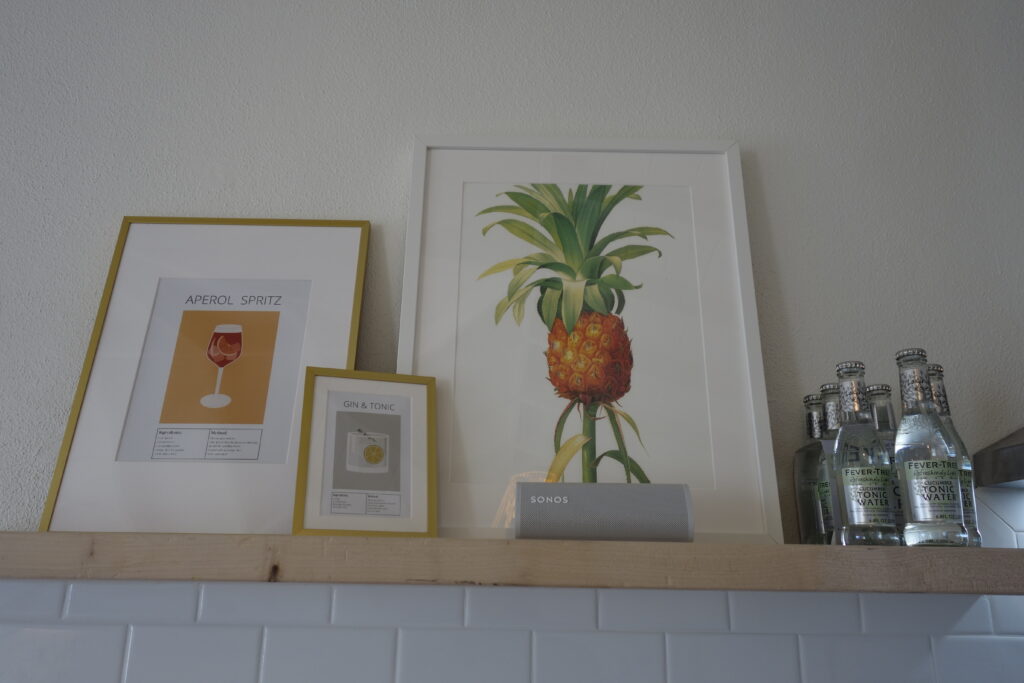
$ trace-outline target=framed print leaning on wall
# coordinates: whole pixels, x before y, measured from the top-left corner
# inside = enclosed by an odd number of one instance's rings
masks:
[[[434,378],[311,367],[306,370],[305,392],[293,524],[295,534],[328,534],[436,536],[435,387]]]
[[[41,524],[42,530],[244,533],[289,533],[302,401],[302,371],[309,364],[326,364],[351,367],[354,363],[369,226],[366,221],[228,219],[128,217],[123,222]]]
[[[782,542],[738,150],[733,143],[702,143],[452,140],[419,141],[414,163],[397,370],[438,378],[439,533],[452,536],[507,536],[512,517],[511,503],[516,481],[643,482],[689,484],[693,499],[696,540]]]

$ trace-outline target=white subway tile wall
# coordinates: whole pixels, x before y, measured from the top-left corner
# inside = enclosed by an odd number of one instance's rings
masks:
[[[797,635],[699,634],[669,634],[667,640],[668,682],[673,683],[689,683],[694,680],[703,683],[732,683],[740,681],[748,681],[762,683],[789,683],[800,680],[800,659]]]
[[[1024,669],[1024,596],[830,593],[428,586],[0,580],[0,683],[180,683],[275,683],[318,680],[359,681],[363,683],[506,683],[546,683],[552,681],[691,683],[756,680],[765,683],[873,680],[936,683],[947,681],[1021,682]]]
[[[265,630],[260,683],[300,683],[322,681],[357,681],[361,683],[393,683],[397,648],[397,629],[369,629],[322,627],[290,627],[270,626]]]
[[[538,631],[534,633],[533,652],[533,683],[564,683],[568,681],[585,681],[589,683],[664,683],[667,675],[665,637],[663,633],[609,632],[558,632]]]
[[[858,637],[801,635],[800,639],[801,669],[802,680],[810,682],[826,681],[830,683],[862,683],[867,680],[876,683],[931,683],[936,680],[930,640],[928,636],[862,635]]]
[[[268,624],[325,625],[330,624],[332,591],[330,586],[321,584],[304,584],[210,583],[203,586],[199,596],[198,622],[214,624]]]
[[[984,546],[993,547],[1024,548],[1024,489],[1006,486],[977,488],[977,497],[978,524],[983,537]]]
[[[136,623],[159,624],[194,623],[197,618],[197,599],[200,588],[199,584],[179,582],[152,582],[93,581],[73,583],[67,587],[64,618],[68,622],[103,623]]]
[[[397,683],[455,683],[461,681],[496,683],[530,683],[530,634],[529,630],[479,629],[409,629],[399,630],[397,657]]]
[[[729,592],[731,631],[739,633],[829,634],[861,633],[861,619],[858,595],[854,593],[794,593],[751,591]]]
[[[466,626],[473,628],[515,628],[576,631],[597,630],[597,603],[594,589],[533,588],[519,587],[468,587],[466,595]]]
[[[124,678],[126,683],[251,683],[257,680],[262,646],[263,626],[213,626],[197,624],[193,625],[132,625],[127,643],[126,674]]]
[[[999,516],[990,503],[993,500],[984,498],[979,490],[977,502],[978,525],[983,537],[983,545],[990,547],[1013,548],[1020,547],[1017,532]],[[996,499],[996,503],[1003,502],[1002,499]]]
[[[599,629],[614,631],[647,631],[716,633],[729,631],[729,606],[727,593],[723,591],[682,591],[607,589],[598,592]]]
[[[964,634],[993,634],[993,622],[992,613],[986,596],[962,595],[892,594],[862,594],[861,601],[863,632],[867,634],[894,635],[925,635],[933,633]]]
[[[1024,665],[1024,638],[1012,637],[946,636],[932,638],[932,648],[937,676],[936,683],[961,683],[965,681],[991,683],[1019,683],[1022,679],[1022,669]]]

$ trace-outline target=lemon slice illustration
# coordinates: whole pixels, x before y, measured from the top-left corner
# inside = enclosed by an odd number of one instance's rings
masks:
[[[363,458],[367,463],[375,465],[381,463],[384,457],[384,451],[382,447],[376,444],[372,444],[365,447],[363,451]]]

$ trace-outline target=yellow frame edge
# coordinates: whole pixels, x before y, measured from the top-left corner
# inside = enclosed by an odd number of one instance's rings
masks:
[[[350,325],[349,351],[345,366],[354,368],[356,355],[368,249],[370,222],[365,220],[221,218],[199,217],[165,217],[125,216],[122,221],[83,364],[71,405],[67,424],[48,491],[39,525],[39,531],[49,531],[84,399],[120,265],[131,224],[137,223],[196,225],[246,225],[352,227],[360,228],[360,235],[352,319]]]
[[[293,535],[318,535],[437,537],[437,470],[436,447],[436,379],[432,377],[308,366],[306,370],[296,482],[293,517]],[[317,377],[327,377],[424,385],[427,391],[427,532],[408,532],[314,529],[305,527],[304,515],[307,493],[307,484],[309,468],[309,452],[313,399]]]

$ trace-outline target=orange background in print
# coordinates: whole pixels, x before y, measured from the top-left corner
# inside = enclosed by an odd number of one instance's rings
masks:
[[[196,423],[235,424],[262,424],[264,416],[280,312],[272,311],[204,311],[183,311],[160,418],[161,424]],[[217,367],[206,355],[214,328],[221,324],[237,324],[242,326],[242,352],[237,360],[225,366],[220,391],[232,397],[231,403],[223,408],[205,408],[199,403],[202,396],[213,393],[216,382]]]

